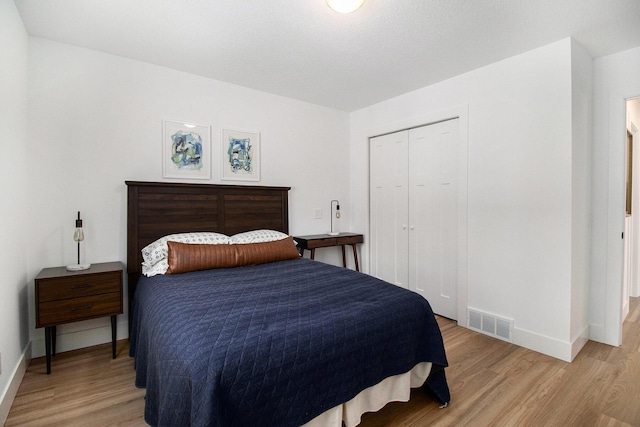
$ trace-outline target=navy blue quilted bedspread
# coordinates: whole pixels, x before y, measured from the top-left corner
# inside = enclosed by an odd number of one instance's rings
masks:
[[[354,397],[357,393],[389,376],[406,372],[419,362],[429,361],[435,364],[427,385],[441,402],[449,402],[449,392],[444,374],[447,363],[440,331],[428,302],[420,295],[354,271],[305,259],[299,259],[253,266],[141,278],[137,286],[131,334],[131,356],[135,356],[136,386],[146,388],[145,419],[150,425],[176,426],[297,426],[309,421],[321,413]]]

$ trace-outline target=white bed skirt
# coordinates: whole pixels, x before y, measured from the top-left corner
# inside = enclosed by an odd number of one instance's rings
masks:
[[[346,427],[357,426],[361,421],[361,417],[364,413],[378,411],[390,402],[397,401],[407,402],[410,398],[410,389],[422,386],[430,373],[432,365],[430,362],[423,362],[418,364],[409,372],[386,378],[379,383],[364,390],[349,401],[326,411],[307,423],[302,427],[341,427],[343,422]]]

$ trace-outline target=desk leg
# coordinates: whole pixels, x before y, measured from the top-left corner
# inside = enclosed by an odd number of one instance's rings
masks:
[[[342,255],[343,267],[345,268],[347,267],[346,260],[345,249],[345,245],[341,245]]]
[[[51,373],[51,327],[45,327],[45,339],[46,361],[46,373],[49,374]]]
[[[311,254],[310,259],[313,260],[314,260],[315,254],[315,248],[312,248],[311,250]]]
[[[360,271],[359,268],[358,256],[356,246],[355,244],[352,245],[353,250],[355,265],[355,270],[359,272]],[[344,249],[343,250],[344,252]]]
[[[116,342],[117,330],[116,315],[112,315],[114,316],[111,316],[111,320],[112,340],[112,358],[115,359],[116,357]]]

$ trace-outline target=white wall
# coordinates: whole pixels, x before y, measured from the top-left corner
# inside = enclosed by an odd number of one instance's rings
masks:
[[[0,68],[0,140],[2,159],[0,167],[0,223],[3,249],[0,259],[0,343],[1,362],[0,385],[0,424],[3,424],[20,381],[29,356],[28,305],[28,284],[25,250],[28,238],[27,230],[33,224],[27,204],[27,175],[30,171],[32,155],[27,146],[27,75],[28,37],[13,0],[0,0],[0,57],[2,61]]]
[[[345,113],[173,70],[31,37],[29,63],[29,141],[30,163],[29,186],[31,193],[29,209],[32,213],[29,270],[30,281],[44,267],[74,263],[76,247],[72,239],[75,215],[78,210],[82,212],[86,238],[82,245],[82,258],[87,262],[126,261],[126,180],[162,181],[162,119],[176,119],[212,125],[213,154],[213,180],[200,182],[238,184],[220,180],[219,140],[221,127],[261,132],[261,185],[290,186],[290,233],[296,235],[328,232],[330,199],[340,199],[344,215],[338,226],[344,230],[348,229],[349,191],[348,185],[349,169],[348,153],[349,115]],[[60,351],[110,340],[108,318],[59,326],[58,346]],[[34,313],[29,316],[34,355],[44,354],[43,331],[34,329]],[[319,250],[317,259],[337,264],[341,262],[338,250]],[[119,317],[119,337],[126,337],[126,315]],[[322,220],[314,219],[315,208],[321,208],[325,214]],[[33,305],[32,290],[28,301]]]
[[[572,239],[574,212],[572,206],[572,180],[586,174],[586,170],[572,170],[573,155],[586,156],[586,148],[573,149],[573,141],[585,143],[586,134],[575,134],[572,125],[572,40],[566,39],[358,111],[351,114],[351,156],[352,218],[368,218],[368,137],[446,117],[451,110],[468,108],[468,306],[515,320],[514,343],[566,360],[572,357],[571,303],[572,291],[572,248],[584,251],[583,242],[575,246]],[[587,196],[582,193],[574,200],[583,206]],[[584,55],[575,59],[582,69],[586,68]],[[587,310],[572,308],[577,315]],[[582,222],[577,227],[581,232],[586,225]],[[363,264],[368,267],[366,255]]]
[[[625,109],[626,99],[640,95],[640,47],[593,60],[593,136],[592,223],[592,252],[589,318],[591,339],[614,345],[621,344],[621,327],[620,308],[622,304],[622,275],[623,253],[621,234],[624,229],[624,210],[625,206],[624,187],[625,123]]]
[[[571,185],[572,229],[571,266],[572,270],[571,295],[571,318],[570,337],[572,344],[571,360],[573,359],[589,338],[588,305],[590,277],[591,201],[591,164],[592,86],[592,59],[586,51],[576,42],[572,41],[571,59],[572,63],[572,134]]]

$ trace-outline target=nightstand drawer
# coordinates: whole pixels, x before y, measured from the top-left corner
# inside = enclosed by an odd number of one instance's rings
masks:
[[[67,299],[42,303],[39,306],[39,322],[40,326],[44,326],[65,323],[97,317],[102,317],[119,313],[121,312],[121,295],[119,292],[111,293]]]
[[[109,272],[105,273],[79,276],[75,277],[56,278],[41,280],[38,287],[40,304],[52,301],[57,301],[67,299],[75,299],[81,297],[104,294],[109,293],[120,292],[121,272]]]

